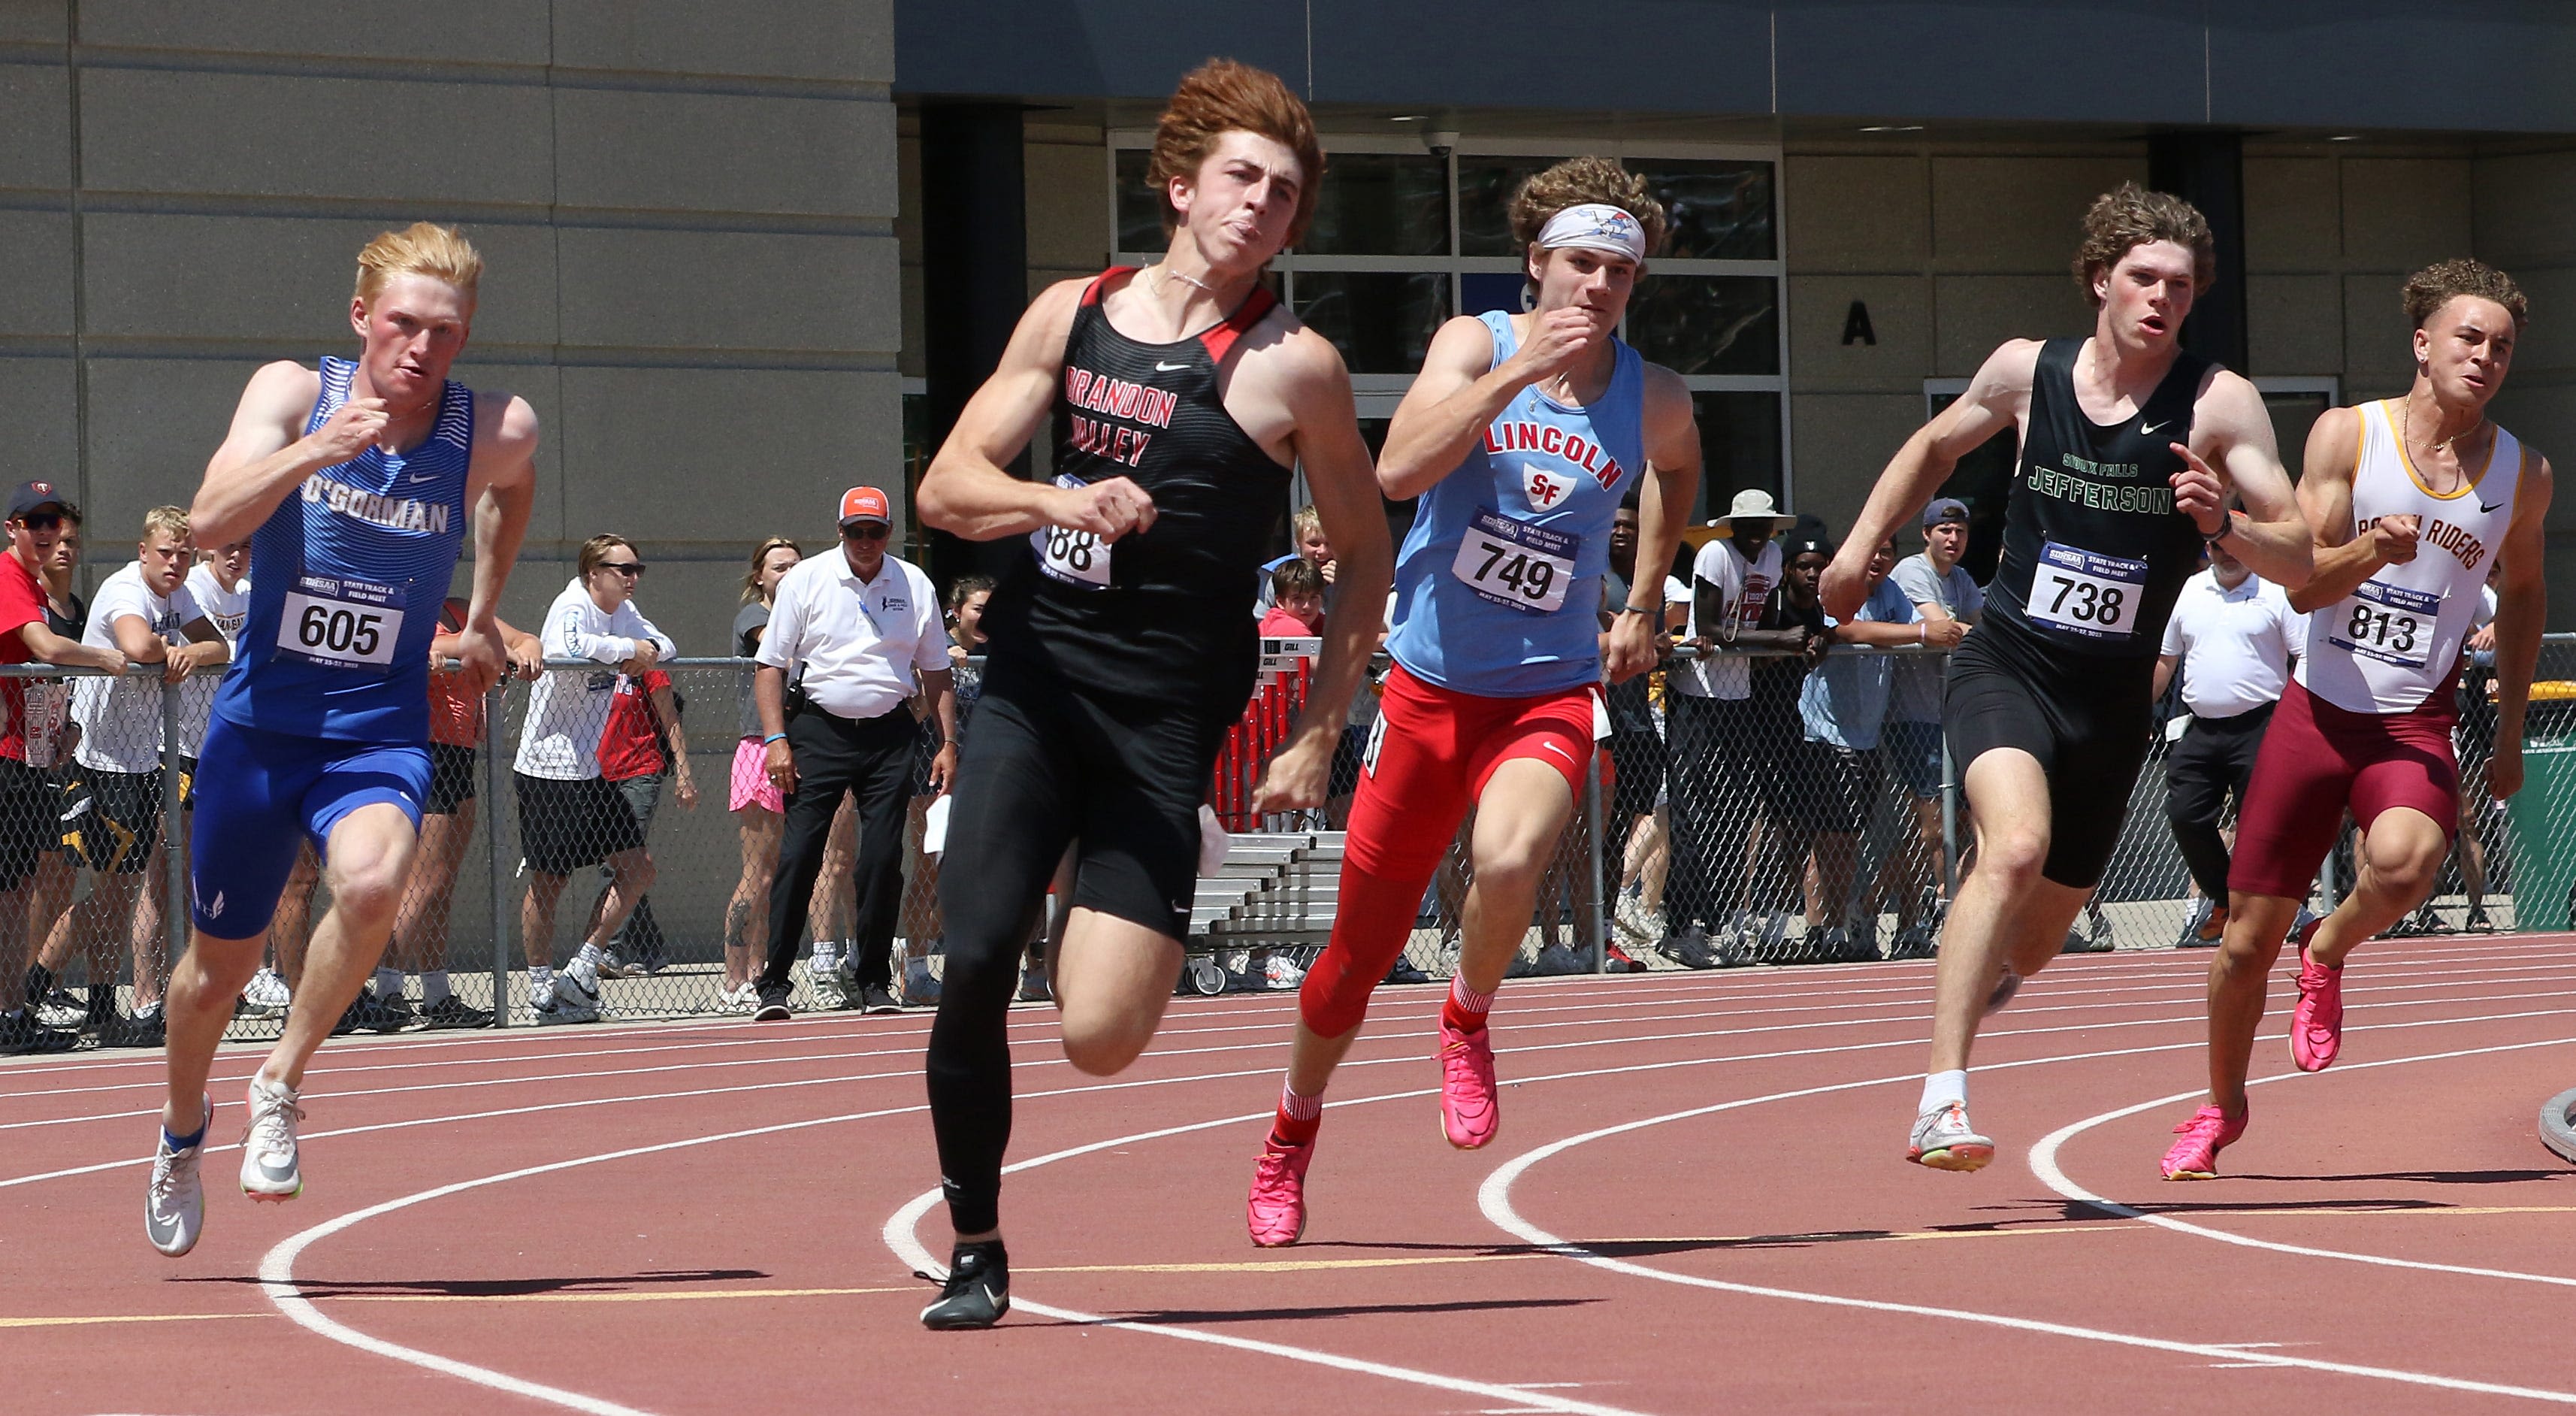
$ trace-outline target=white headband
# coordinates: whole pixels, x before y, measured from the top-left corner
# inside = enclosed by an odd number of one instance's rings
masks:
[[[1612,205],[1592,203],[1567,207],[1548,219],[1536,242],[1542,250],[1581,248],[1619,254],[1642,264],[1647,254],[1642,224],[1628,212]]]

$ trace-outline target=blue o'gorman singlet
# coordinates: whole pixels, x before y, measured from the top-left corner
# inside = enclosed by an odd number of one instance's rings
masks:
[[[1562,691],[1598,681],[1601,590],[1615,510],[1643,468],[1642,359],[1632,348],[1614,339],[1614,371],[1602,396],[1585,407],[1564,406],[1533,387],[1523,390],[1490,424],[1459,466],[1422,494],[1414,523],[1398,556],[1389,654],[1414,675],[1440,687],[1486,697],[1520,697]],[[1493,366],[1511,357],[1518,345],[1509,313],[1482,314],[1493,341]]]
[[[350,461],[315,472],[254,534],[251,603],[232,664],[218,691],[213,711],[238,726],[303,737],[374,743],[421,743],[428,737],[428,652],[466,528],[465,494],[474,430],[474,396],[464,385],[448,381],[431,435],[407,454],[372,446]],[[321,392],[303,430],[308,436],[349,398],[354,364],[326,357],[320,363]]]

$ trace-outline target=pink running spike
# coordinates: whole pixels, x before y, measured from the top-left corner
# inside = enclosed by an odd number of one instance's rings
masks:
[[[1302,1181],[1315,1153],[1314,1141],[1290,1148],[1266,1143],[1256,1166],[1247,1206],[1248,1233],[1256,1246],[1265,1248],[1292,1245],[1302,1236],[1306,1218]]]
[[[2316,1072],[2330,1067],[2339,1054],[2343,1017],[2341,990],[2342,967],[2321,965],[2308,958],[2306,937],[2300,941],[2301,968],[2296,978],[2300,996],[2290,1024],[2290,1043],[2294,1063],[2301,1071]]]
[[[1470,1151],[1490,1143],[1498,1129],[1499,1118],[1496,1077],[1488,1028],[1465,1034],[1452,1029],[1445,1018],[1441,1022],[1439,1055],[1442,1069],[1441,1111],[1444,1135],[1453,1147]]]
[[[2241,1137],[2250,1118],[2250,1111],[2231,1119],[2217,1106],[2203,1106],[2189,1119],[2173,1128],[2180,1139],[2168,1150],[2161,1163],[2162,1174],[2166,1180],[2195,1180],[2216,1178],[2215,1161],[2218,1152]]]

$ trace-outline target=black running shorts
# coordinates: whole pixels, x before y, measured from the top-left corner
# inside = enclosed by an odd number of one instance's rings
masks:
[[[460,804],[476,799],[478,786],[477,751],[473,747],[432,742],[429,746],[431,765],[430,788],[423,806],[423,815],[455,815]]]
[[[1991,620],[1969,634],[1950,659],[1942,712],[1950,751],[1963,780],[1979,755],[2000,748],[2020,749],[2034,756],[2048,779],[2051,812],[2050,850],[2042,874],[2054,883],[2087,890],[2098,884],[2113,853],[2152,734],[2152,658],[2124,660],[2066,654],[2029,641]]]
[[[515,773],[522,859],[531,871],[561,876],[644,845],[644,834],[627,799],[608,781],[596,777],[572,780],[548,779]]]
[[[92,870],[105,874],[138,874],[144,871],[160,835],[163,801],[163,772],[157,769],[143,774],[84,769],[81,781],[65,807],[62,838]]]
[[[1106,698],[1038,667],[997,657],[989,663],[972,735],[964,750],[941,876],[943,900],[955,907],[957,890],[997,889],[1001,881],[1044,881],[1069,839],[1078,850],[1074,905],[1139,924],[1176,939],[1188,934],[1200,848],[1199,805],[1206,798],[1217,753],[1241,709],[1223,713],[1193,702]],[[1000,902],[1015,911],[1029,901]]]

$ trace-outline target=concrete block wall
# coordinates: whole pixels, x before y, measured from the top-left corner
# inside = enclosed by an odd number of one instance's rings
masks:
[[[827,545],[837,491],[855,480],[900,486],[898,186],[890,0],[756,0],[713,8],[672,0],[464,0],[436,7],[309,0],[190,7],[153,0],[0,6],[0,242],[13,278],[0,285],[0,477],[48,477],[75,487],[89,508],[92,582],[123,562],[142,508],[189,497],[248,374],[260,361],[352,352],[345,314],[357,248],[376,231],[422,218],[463,225],[489,265],[461,380],[528,397],[544,425],[538,510],[504,613],[531,624],[564,582],[579,542],[600,530],[631,536],[654,568],[639,601],[691,653],[722,653],[748,545],[773,532]]]

